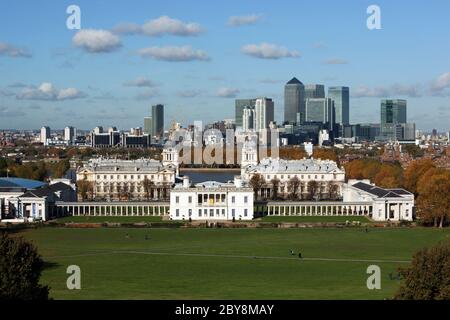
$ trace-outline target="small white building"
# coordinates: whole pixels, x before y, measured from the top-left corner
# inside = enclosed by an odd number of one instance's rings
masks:
[[[406,190],[398,188],[394,189],[384,189],[371,184],[369,180],[354,180],[350,179],[344,186],[343,193],[343,203],[363,202],[367,202],[371,204],[372,208],[372,219],[376,221],[399,221],[403,220],[412,221],[414,218],[414,195]]]
[[[173,220],[231,220],[252,220],[254,216],[253,201],[253,190],[244,184],[239,177],[235,177],[234,183],[224,183],[213,181],[208,181],[191,186],[187,177],[184,177],[182,184],[177,184],[172,190],[170,196],[170,218]]]

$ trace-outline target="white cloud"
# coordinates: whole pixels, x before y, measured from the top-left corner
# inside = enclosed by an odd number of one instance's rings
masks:
[[[236,88],[220,88],[217,93],[218,98],[219,97],[226,98],[233,98],[237,96],[238,93],[239,95],[240,90]]]
[[[238,16],[231,16],[228,21],[227,25],[236,27],[237,26],[248,25],[252,25],[260,21],[263,15],[259,14],[250,14],[252,15]]]
[[[243,46],[240,50],[245,54],[258,58],[265,59],[270,59],[291,58],[295,58],[300,56],[300,53],[296,51],[289,51],[287,48],[273,44],[267,43],[262,43],[258,45],[256,44],[251,44]]]
[[[140,25],[133,23],[121,23],[117,25],[111,30],[111,31],[118,34],[126,34],[124,35],[137,34],[142,33],[142,28]]]
[[[77,99],[87,97],[87,94],[75,88],[71,88],[59,89],[55,88],[51,83],[46,82],[37,87],[29,87],[24,89],[16,95],[16,98],[22,100],[38,100],[59,101]]]
[[[346,64],[350,63],[346,60],[338,58],[334,58],[332,59],[326,60],[321,63],[324,64],[337,65],[342,64]]]
[[[29,58],[32,56],[30,52],[26,49],[17,47],[8,43],[0,42],[0,56],[3,55],[13,58]]]
[[[160,36],[166,34],[170,34],[180,36],[194,36],[199,34],[203,31],[198,23],[186,23],[176,19],[173,19],[167,16],[162,16],[158,18],[149,21],[142,26],[143,34],[151,36]]]
[[[420,90],[419,86],[415,85],[403,85],[396,84],[388,86],[380,86],[372,88],[365,86],[361,86],[352,91],[352,97],[359,98],[365,97],[384,98],[400,96],[417,97],[421,96]]]
[[[148,79],[144,77],[139,77],[135,79],[128,81],[123,84],[124,86],[133,87],[149,87],[147,88],[155,87],[158,85],[156,84],[149,79]]]
[[[171,18],[168,16],[161,16],[161,17],[148,21],[141,26],[141,25],[133,23],[121,23],[114,27],[112,31],[119,34],[141,34],[154,37],[166,35],[187,36],[196,36],[205,31],[201,27],[198,23],[188,22],[188,23],[177,19]]]
[[[72,40],[73,44],[78,47],[83,49],[88,52],[92,53],[111,52],[121,47],[122,45],[119,37],[111,32],[107,30],[93,29],[84,29],[77,32],[74,36]]]
[[[195,50],[190,46],[170,46],[166,47],[152,47],[140,49],[137,53],[142,57],[150,57],[159,60],[174,62],[183,61],[190,61],[197,60],[206,61],[210,60],[207,54],[203,51],[199,50]]]
[[[430,86],[430,90],[432,95],[445,95],[446,91],[446,89],[450,89],[450,72],[448,72],[440,75],[437,79],[433,80]]]

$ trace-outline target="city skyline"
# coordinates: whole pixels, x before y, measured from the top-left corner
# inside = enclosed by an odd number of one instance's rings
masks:
[[[263,97],[273,98],[276,123],[282,124],[284,109],[284,84],[294,76],[305,84],[324,84],[326,89],[333,86],[350,86],[350,123],[380,123],[380,103],[382,99],[408,99],[408,121],[416,123],[417,129],[448,131],[450,74],[450,63],[446,56],[450,45],[443,40],[450,24],[444,15],[450,8],[448,3],[437,3],[433,9],[419,3],[378,1],[382,15],[382,30],[368,30],[366,24],[368,3],[290,3],[294,10],[271,3],[244,2],[236,9],[236,2],[186,4],[180,1],[149,4],[138,1],[129,7],[122,3],[111,4],[107,14],[99,3],[78,2],[82,15],[81,31],[69,30],[65,27],[67,2],[55,3],[48,1],[27,4],[28,12],[22,11],[23,3],[19,1],[0,11],[0,18],[6,27],[0,33],[0,129],[39,129],[42,125],[63,129],[66,125],[88,130],[98,125],[126,128],[140,126],[150,107],[159,103],[165,105],[165,127],[173,120],[187,124],[197,120],[208,122],[235,117],[235,99]],[[93,35],[90,29],[103,30],[104,43],[94,47],[89,40]],[[337,24],[320,24],[328,18]]]

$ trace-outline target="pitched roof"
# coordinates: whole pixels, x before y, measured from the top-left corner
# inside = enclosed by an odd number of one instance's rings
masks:
[[[49,188],[55,192],[58,191],[69,190],[73,189],[68,185],[67,184],[60,182],[59,182],[49,185]]]
[[[391,198],[402,197],[401,193],[396,192],[395,190],[403,190],[403,195],[408,194],[406,190],[400,189],[385,189],[378,187],[362,182],[358,182],[352,185],[352,186],[366,192],[376,196],[380,198]]]
[[[303,85],[304,84],[295,77],[294,77],[285,84],[299,84]]]

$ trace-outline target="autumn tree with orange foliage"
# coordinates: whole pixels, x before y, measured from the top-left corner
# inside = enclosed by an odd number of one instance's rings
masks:
[[[435,167],[435,166],[431,159],[422,159],[416,160],[411,162],[408,167],[404,171],[404,187],[409,191],[413,193],[417,196],[418,195],[417,191],[417,187],[419,179],[430,169]]]
[[[442,228],[446,221],[450,221],[450,173],[448,170],[435,168],[431,168],[424,173],[417,183],[417,191],[419,195],[417,199],[417,212],[419,217],[425,222],[432,222],[435,227],[439,226]]]
[[[331,160],[337,162],[339,166],[339,162],[338,157],[336,153],[333,149],[318,148],[314,148],[313,153],[313,158],[318,159],[327,160]]]

